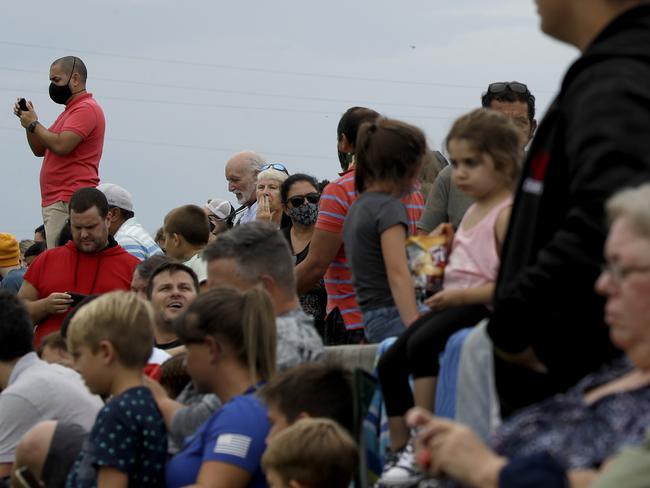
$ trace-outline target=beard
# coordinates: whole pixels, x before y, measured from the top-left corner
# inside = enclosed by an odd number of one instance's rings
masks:
[[[238,203],[241,205],[247,205],[253,198],[256,193],[255,188],[252,189],[247,191],[245,191],[241,193],[241,197],[237,198]]]

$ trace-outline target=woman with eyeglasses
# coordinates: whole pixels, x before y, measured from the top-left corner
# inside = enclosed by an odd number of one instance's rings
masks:
[[[256,216],[256,220],[269,222],[275,225],[279,230],[287,220],[283,221],[283,211],[282,202],[280,194],[280,188],[283,182],[289,177],[289,173],[285,166],[279,163],[272,163],[263,165],[257,177],[257,185],[256,189],[258,206]]]
[[[296,266],[305,259],[308,253],[318,214],[320,195],[320,185],[314,177],[304,174],[295,174],[288,177],[283,183],[280,189],[280,195],[284,213],[291,221],[291,225],[285,226],[281,229],[290,245]],[[316,330],[323,336],[327,295],[322,278],[312,289],[299,297],[301,305],[305,313],[314,317]]]
[[[409,412],[408,420],[412,427],[419,427],[419,460],[436,476],[443,474],[460,482],[464,486],[493,486],[485,483],[488,479],[506,481],[502,486],[567,486],[564,470],[572,470],[567,474],[571,480],[590,475],[596,477],[598,473],[583,470],[600,470],[605,463],[604,477],[607,478],[617,460],[606,462],[624,448],[619,457],[647,467],[648,460],[642,449],[632,450],[628,448],[648,441],[646,430],[650,425],[650,263],[650,183],[636,188],[623,190],[611,198],[605,206],[611,224],[604,251],[605,263],[595,285],[597,292],[605,297],[604,314],[612,343],[624,352],[624,357],[617,359],[601,370],[589,374],[568,391],[528,407],[506,419],[493,435],[488,448],[466,427],[431,415],[420,409]],[[593,347],[593,337],[584,336],[584,347]],[[575,350],[575,361],[581,361],[581,350]],[[525,479],[537,480],[537,484],[524,484]],[[607,486],[631,486],[621,482]],[[643,486],[649,486],[647,477]]]

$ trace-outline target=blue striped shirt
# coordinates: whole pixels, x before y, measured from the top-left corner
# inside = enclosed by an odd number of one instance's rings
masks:
[[[142,261],[156,254],[163,254],[163,252],[153,239],[135,218],[130,218],[122,224],[114,236],[115,239],[122,248],[130,254],[136,257]]]

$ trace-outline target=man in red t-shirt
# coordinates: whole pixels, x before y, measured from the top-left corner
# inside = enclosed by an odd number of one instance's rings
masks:
[[[303,294],[314,286],[317,281],[324,277],[328,298],[325,338],[326,344],[358,343],[364,341],[362,313],[358,306],[352,280],[351,271],[348,265],[343,244],[343,224],[350,207],[357,197],[354,182],[354,155],[357,132],[362,123],[373,120],[380,116],[376,111],[362,107],[352,107],[341,118],[337,128],[339,160],[343,171],[340,178],[329,184],[322,192],[317,223],[310,243],[308,255],[296,268],[298,294]],[[424,200],[420,192],[416,190],[403,198],[409,220],[410,233],[414,234],[424,206]]]
[[[49,76],[51,81],[49,92],[51,99],[56,103],[67,106],[48,130],[40,123],[31,101],[21,108],[19,101],[15,104],[14,113],[20,118],[21,124],[26,130],[27,141],[35,156],[44,157],[40,177],[43,216],[48,249],[54,247],[58,236],[68,217],[68,203],[72,195],[77,189],[85,187],[96,187],[99,183],[98,168],[103,148],[105,128],[105,121],[103,111],[91,94],[86,91],[87,70],[82,60],[72,55],[55,60],[50,69]]]
[[[70,216],[72,240],[65,245],[43,252],[30,266],[24,277],[18,296],[25,301],[33,322],[38,325],[35,334],[35,347],[39,346],[42,337],[59,329],[64,318],[74,304],[71,293],[82,295],[100,294],[115,290],[129,290],[133,273],[140,261],[135,257],[127,253],[109,234],[108,202],[102,192],[94,188],[83,188],[76,191],[70,199]]]

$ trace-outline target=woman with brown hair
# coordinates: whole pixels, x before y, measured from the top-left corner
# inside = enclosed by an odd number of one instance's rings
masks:
[[[217,486],[217,480],[229,488],[266,487],[266,481],[260,466],[260,460],[265,448],[265,439],[269,429],[266,409],[257,397],[257,389],[274,375],[276,360],[276,329],[273,307],[269,297],[261,288],[255,288],[243,293],[232,288],[218,287],[204,292],[190,305],[178,324],[178,336],[187,348],[187,369],[198,391],[214,393],[225,403],[194,435],[186,439],[185,447],[167,464],[166,487],[195,486]]]

